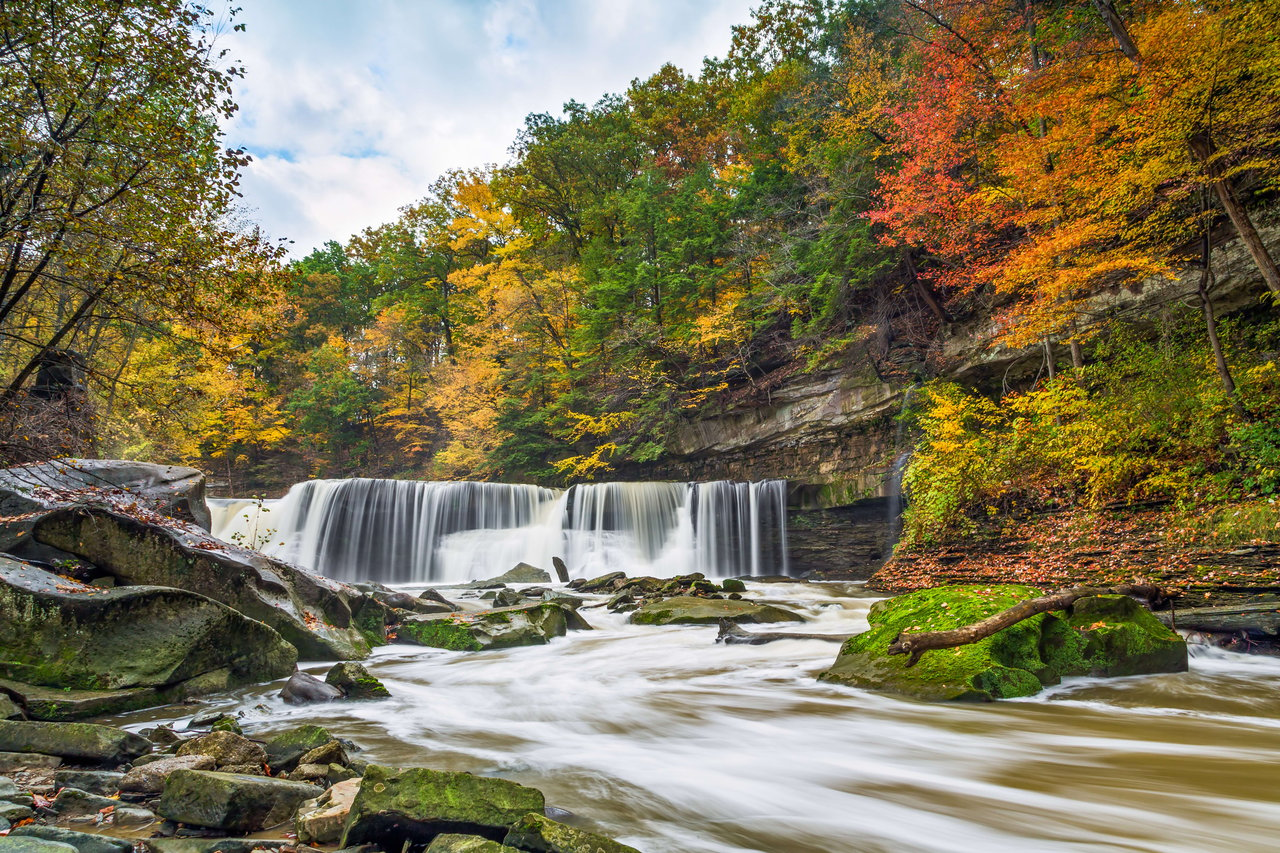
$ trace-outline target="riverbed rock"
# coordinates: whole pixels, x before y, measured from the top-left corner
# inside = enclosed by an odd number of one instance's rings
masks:
[[[124,774],[119,772],[67,769],[57,771],[54,776],[54,783],[56,787],[76,788],[94,794],[106,796],[113,794],[119,791]]]
[[[274,770],[292,770],[304,755],[335,740],[333,736],[323,727],[308,724],[285,732],[268,741],[265,746],[267,762]]]
[[[640,853],[636,849],[603,836],[557,822],[537,813],[529,813],[512,825],[502,843],[522,850],[543,853]]]
[[[238,765],[252,765],[259,766],[267,762],[267,754],[262,745],[234,733],[223,731],[216,731],[184,741],[178,748],[176,755],[180,757],[191,756],[205,756],[212,758],[218,767]]]
[[[9,719],[20,718],[24,715],[22,709],[6,694],[0,693],[0,719]]]
[[[298,766],[309,765],[319,765],[326,766],[332,764],[344,766],[349,764],[348,756],[340,741],[332,740],[327,743],[304,754],[298,761]]]
[[[619,571],[615,571],[580,582],[575,581],[571,582],[568,587],[577,591],[587,593],[612,592],[618,588],[626,582],[626,573]]]
[[[870,630],[846,640],[832,668],[819,677],[824,681],[891,692],[928,700],[988,700],[1031,695],[1069,675],[1113,676],[1187,670],[1186,643],[1137,602],[1125,596],[1097,596],[1078,600],[1068,612],[1035,615],[980,641],[958,648],[926,651],[915,666],[907,667],[908,655],[889,656],[886,650],[902,630],[948,630],[977,622],[1042,593],[1033,587],[1014,585],[975,585],[931,588],[874,604],[869,614]]]
[[[0,751],[0,773],[12,773],[24,771],[51,771],[62,764],[62,758],[59,756],[35,753],[24,753],[5,751]],[[52,779],[52,771],[48,776]]]
[[[279,677],[291,670],[297,653],[274,630],[202,595],[171,588],[132,586],[105,590],[70,580],[0,554],[0,675],[19,683],[7,687],[22,696],[29,715],[40,718],[100,715],[139,708],[190,695]],[[78,693],[58,694],[67,687]]]
[[[116,764],[125,763],[152,750],[152,744],[138,735],[117,728],[95,724],[12,721],[0,721],[0,751],[15,753],[36,753],[89,763]]]
[[[544,570],[523,562],[521,562],[505,573],[489,580],[496,583],[511,584],[547,583],[551,581],[551,575]]]
[[[742,580],[735,578],[727,578],[720,583],[721,589],[727,592],[735,592],[740,593],[746,591],[746,585]]]
[[[307,801],[300,806],[296,819],[296,831],[299,842],[307,844],[332,844],[340,839],[352,805],[360,787],[360,779],[354,778],[336,784],[327,789],[317,799]]]
[[[504,837],[510,825],[529,812],[541,812],[546,805],[541,791],[506,780],[476,776],[469,773],[413,768],[399,769],[370,764],[364,776],[344,830],[341,847],[370,841],[390,850],[399,850],[405,842],[424,843],[445,832],[477,834],[495,841]]]
[[[26,805],[4,801],[0,801],[0,820],[4,820],[11,824],[14,824],[34,817],[35,813],[31,807]]]
[[[439,616],[423,616],[404,621],[396,628],[398,639],[403,642],[454,650],[474,651],[546,644],[553,637],[564,636],[568,628],[569,614],[577,616],[572,609],[552,602],[535,602],[518,606]],[[578,626],[586,622],[578,616],[574,621]]]
[[[334,701],[343,698],[343,694],[340,689],[307,673],[295,671],[279,694],[286,703],[297,705]]]
[[[163,790],[165,782],[172,773],[180,769],[203,770],[214,770],[218,764],[212,756],[199,754],[163,757],[141,766],[135,766],[122,777],[119,784],[119,791],[135,793],[159,793]]]
[[[36,521],[33,534],[39,541],[89,561],[124,584],[165,586],[198,593],[270,626],[297,649],[302,660],[358,659],[368,655],[370,636],[381,630],[386,609],[367,595],[345,585],[312,574],[261,553],[220,541],[193,527],[165,526],[99,507],[81,506],[54,510]],[[376,610],[357,618],[352,607],[358,602],[376,605]],[[363,618],[369,625],[357,624]]]
[[[39,838],[25,837],[13,837],[11,832],[9,837],[0,838],[0,853],[78,853],[77,848],[69,844],[62,842]]]
[[[62,819],[97,815],[105,809],[113,809],[117,804],[116,800],[73,788],[63,787],[57,794],[51,803],[50,808]]]
[[[329,670],[325,678],[325,682],[339,689],[349,699],[380,699],[390,697],[390,693],[380,680],[373,676],[363,665],[356,662],[341,662]]]
[[[456,834],[437,835],[423,853],[522,853],[516,849],[480,836]]]
[[[143,849],[150,853],[252,853],[263,850],[275,851],[284,848],[296,848],[296,841],[260,838],[159,837],[142,839]]]
[[[132,853],[133,846],[131,842],[122,839],[104,835],[74,831],[64,828],[31,824],[12,829],[9,838],[23,837],[41,839],[70,845],[80,853]]]
[[[803,622],[804,618],[796,613],[771,605],[745,600],[725,600],[682,596],[648,602],[631,614],[628,620],[635,624],[656,625],[681,624],[716,624],[723,618],[738,623],[750,623]]]
[[[247,775],[195,770],[177,770],[167,780],[157,811],[161,816],[181,823],[234,832],[253,832],[292,820],[301,803],[320,796],[322,788],[298,782]]]

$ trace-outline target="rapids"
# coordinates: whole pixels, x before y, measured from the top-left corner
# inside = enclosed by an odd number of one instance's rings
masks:
[[[717,646],[714,627],[641,627],[600,608],[582,611],[597,630],[573,633],[546,646],[474,654],[399,645],[379,649],[368,665],[393,693],[391,700],[292,707],[277,699],[280,683],[225,694],[194,709],[172,706],[115,718],[134,730],[161,721],[180,723],[205,707],[244,712],[245,731],[259,739],[300,723],[315,722],[359,743],[365,760],[489,773],[539,787],[551,805],[570,810],[602,831],[649,853],[798,853],[938,851],[1264,851],[1276,849],[1280,826],[1280,660],[1195,648],[1189,673],[1106,680],[1078,678],[1031,699],[987,704],[926,704],[817,682],[814,677],[834,660],[836,645],[820,641],[785,641],[763,646]],[[872,597],[855,584],[752,584],[747,595],[801,609],[811,621],[795,630],[840,634],[864,630]]]

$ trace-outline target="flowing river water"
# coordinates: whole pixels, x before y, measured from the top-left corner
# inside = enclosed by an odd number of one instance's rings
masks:
[[[240,712],[247,735],[261,739],[301,723],[318,723],[361,746],[360,758],[386,764],[464,770],[511,779],[543,789],[549,805],[570,811],[583,823],[649,853],[894,851],[1269,851],[1280,849],[1280,659],[1195,648],[1189,673],[1107,680],[1075,679],[1031,699],[987,704],[930,704],[820,683],[814,677],[833,662],[837,645],[817,640],[784,641],[758,647],[714,644],[714,626],[637,627],[601,607],[582,611],[597,630],[572,633],[543,646],[471,654],[395,644],[378,650],[368,665],[394,695],[388,700],[289,707],[276,696],[283,683],[250,688],[193,706],[172,706],[115,718],[130,728],[185,720],[208,707]],[[811,621],[797,631],[846,634],[864,630],[872,596],[855,584],[750,583],[748,595],[800,610]],[[303,666],[323,675],[323,664]]]

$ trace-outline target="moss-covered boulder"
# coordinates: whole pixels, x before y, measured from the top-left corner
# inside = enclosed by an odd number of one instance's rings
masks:
[[[636,849],[603,836],[553,821],[539,813],[529,813],[513,824],[503,843],[521,850],[539,853],[640,853]]]
[[[476,776],[469,773],[440,771],[421,768],[395,769],[371,764],[367,769],[350,812],[341,843],[342,847],[368,842],[375,843],[387,850],[399,850],[407,840],[414,844],[426,843],[443,833],[473,834],[496,841],[505,837],[509,827],[529,812],[541,813],[546,805],[541,791],[506,780]]]
[[[191,756],[205,756],[213,759],[217,767],[223,767],[241,765],[261,765],[267,762],[267,755],[263,746],[243,736],[227,731],[218,730],[185,741],[177,748],[176,755],[180,757]]]
[[[253,832],[292,820],[302,802],[319,797],[324,789],[304,783],[249,775],[196,770],[177,770],[168,777],[156,813],[171,820],[191,825],[235,832]]]
[[[33,722],[7,720],[0,722],[0,752],[15,753],[33,753],[89,763],[116,764],[126,763],[151,751],[152,743],[141,736],[113,727],[84,723]]]
[[[40,542],[87,560],[123,584],[164,586],[198,593],[272,627],[297,649],[302,660],[356,659],[365,657],[382,626],[373,624],[386,610],[377,602],[364,617],[370,624],[362,625],[352,609],[368,609],[371,599],[353,588],[312,574],[252,550],[220,541],[193,527],[164,526],[98,507],[81,506],[54,510],[36,521],[33,534]]]
[[[436,836],[426,849],[424,853],[522,853],[516,849],[480,836],[457,834],[450,833]]]
[[[648,602],[632,613],[630,619],[631,623],[649,625],[688,624],[716,624],[723,618],[738,623],[804,622],[803,617],[793,612],[770,605],[746,600],[712,599],[684,596]]]
[[[312,751],[329,743],[335,739],[327,730],[319,726],[308,724],[287,731],[266,742],[265,749],[267,763],[275,770],[292,770],[298,763],[301,758]]]
[[[342,691],[347,699],[380,699],[390,697],[390,693],[380,680],[373,676],[363,665],[356,662],[340,662],[329,670],[325,678],[326,682]]]
[[[1185,642],[1138,603],[1124,596],[1097,596],[1078,600],[1068,611],[1035,615],[978,642],[954,648],[926,651],[912,668],[906,655],[888,655],[887,648],[902,631],[945,631],[977,622],[1042,593],[1033,587],[1014,585],[972,586],[930,588],[874,604],[869,613],[870,630],[846,640],[833,666],[819,677],[825,681],[891,692],[928,700],[988,700],[1032,695],[1067,676],[1105,676],[1184,671],[1188,665]]]
[[[459,651],[475,651],[545,644],[555,637],[564,636],[570,628],[590,627],[570,608],[554,602],[535,602],[530,604],[465,613],[416,616],[402,621],[395,629],[398,641]]]

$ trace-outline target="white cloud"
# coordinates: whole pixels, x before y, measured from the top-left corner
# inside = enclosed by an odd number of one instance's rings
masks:
[[[434,0],[425,3],[412,0],[256,0],[237,16],[248,31],[223,35],[223,45],[248,68],[236,95],[242,111],[228,128],[228,144],[244,147],[255,156],[242,185],[246,203],[270,235],[294,239],[294,255],[394,218],[398,208],[419,199],[443,171],[505,161],[508,148],[528,112],[557,112],[568,99],[592,103],[605,93],[623,91],[632,78],[647,76],[669,61],[696,72],[703,57],[726,52],[734,23],[746,23],[753,0]]]

